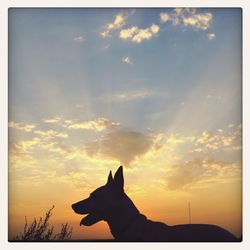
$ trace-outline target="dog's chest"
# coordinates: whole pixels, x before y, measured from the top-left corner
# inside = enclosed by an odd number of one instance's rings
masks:
[[[148,220],[145,217],[138,220],[129,227],[118,240],[125,241],[135,241],[139,242],[152,241],[168,241],[168,226],[164,224],[159,222],[155,222]]]

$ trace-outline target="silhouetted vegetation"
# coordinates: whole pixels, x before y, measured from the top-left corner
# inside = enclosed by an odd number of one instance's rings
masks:
[[[54,209],[54,205],[53,207],[49,209],[46,213],[44,218],[40,217],[38,221],[35,217],[32,223],[28,225],[27,219],[25,215],[25,223],[23,231],[12,240],[17,241],[65,241],[70,239],[72,234],[72,227],[69,226],[68,223],[62,225],[60,233],[54,234],[54,226],[49,227],[49,222],[48,222],[52,215],[52,210]]]

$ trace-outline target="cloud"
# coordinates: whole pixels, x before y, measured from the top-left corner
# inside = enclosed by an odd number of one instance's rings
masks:
[[[131,57],[123,57],[122,60],[123,63],[128,64],[132,64],[132,62],[130,58]]]
[[[114,20],[113,23],[109,23],[107,26],[108,31],[109,30],[118,29],[124,25],[125,23],[126,17],[122,14],[118,14],[117,17],[116,15]]]
[[[205,30],[211,25],[212,15],[211,13],[206,13],[202,14],[195,14],[191,16],[183,18],[183,22],[184,26],[190,26],[199,29]]]
[[[181,25],[185,27],[191,27],[197,29],[207,30],[211,25],[213,20],[213,16],[211,12],[207,12],[197,13],[197,9],[187,8],[175,8],[171,13],[161,12],[160,15],[160,19],[162,23],[166,22],[171,21],[173,26],[176,26]]]
[[[9,154],[8,156],[10,169],[8,170],[12,171],[14,169],[12,168],[18,167],[19,170],[21,167],[25,167],[26,168],[30,166],[34,166],[37,162],[37,160],[35,159],[30,151],[31,147],[32,148],[39,143],[39,139],[37,138],[35,138],[35,139],[27,143],[28,142],[12,142],[14,141],[9,142]]]
[[[110,31],[109,30],[105,30],[101,32],[100,31],[100,36],[104,38],[110,37],[111,35],[110,36]]]
[[[65,123],[66,123],[65,127],[66,127],[69,129],[82,129],[89,130],[102,131],[108,129],[112,129],[116,128],[120,126],[120,123],[116,122],[110,121],[108,119],[101,117],[99,118],[94,119],[96,120],[92,120],[85,122],[79,122],[70,120],[66,120]]]
[[[209,133],[206,131],[204,131],[204,133],[203,131],[200,137],[200,138],[197,139],[197,143],[199,144],[203,144],[209,141],[210,136],[211,137]]]
[[[74,42],[79,43],[83,43],[84,41],[84,40],[83,36],[78,36],[74,37]]]
[[[208,40],[214,40],[216,37],[217,36],[213,33],[208,33],[207,36]]]
[[[40,149],[45,150],[51,153],[55,153],[61,155],[63,155],[65,159],[69,158],[73,158],[72,155],[75,150],[73,148],[75,147],[70,147],[64,144],[58,142],[52,141],[54,142],[44,143],[40,145]]]
[[[106,24],[105,28],[106,29],[99,34],[104,38],[106,38],[110,36],[112,35],[110,34],[112,30],[120,29],[125,23],[128,17],[126,17],[128,16],[122,13],[121,13],[117,15],[116,15],[113,22],[111,23]]]
[[[120,33],[120,38],[126,40],[127,40],[133,37],[133,35],[137,33],[139,29],[138,28],[137,26],[133,26],[133,27],[126,29],[121,30]]]
[[[43,122],[46,123],[59,123],[61,121],[61,117],[55,117],[51,118],[43,119]]]
[[[197,29],[207,30],[211,26],[213,19],[213,14],[210,12],[205,12],[197,13],[197,9],[187,8],[175,8],[171,13],[163,12],[159,13],[161,23],[172,22],[172,25],[175,26],[180,25],[184,27],[191,27]],[[160,28],[157,24],[152,24],[150,28],[141,29],[136,26],[133,26],[129,28],[120,30],[119,38],[125,40],[129,40],[135,43],[140,43],[144,40],[150,40],[153,36],[159,32]],[[215,38],[215,34],[212,33],[207,36],[211,40]]]
[[[10,128],[11,128],[27,132],[31,132],[36,126],[35,124],[30,124],[20,123],[16,123],[12,121],[11,122],[10,121],[8,125],[9,127]]]
[[[224,150],[228,151],[241,150],[241,125],[237,126],[239,127],[235,127],[233,131],[225,131],[221,129],[217,129],[217,131],[212,133],[207,131],[203,131],[201,135],[197,137],[195,144],[196,148],[193,149],[193,152],[205,152],[210,149],[215,150]]]
[[[32,140],[31,143],[27,144],[24,143],[24,141],[18,142],[11,141],[9,144],[9,154],[14,155],[12,154],[18,155],[22,155],[27,154],[30,147],[32,147],[32,146],[37,144],[38,140],[37,139],[39,138],[35,138],[35,140]]]
[[[153,137],[136,131],[125,129],[120,130],[111,132],[107,134],[101,139],[97,141],[92,142],[86,145],[86,152],[91,156],[100,154],[101,156],[109,158],[118,160],[122,165],[129,166],[132,161],[148,152],[154,144]]]
[[[226,181],[233,178],[241,178],[241,162],[231,162],[217,161],[212,159],[206,158],[197,158],[190,161],[185,162],[182,164],[174,165],[169,171],[167,175],[167,185],[168,189],[173,190],[183,189],[185,190],[196,187],[202,187],[213,183],[217,181],[221,183],[222,181]]]
[[[66,151],[64,148],[64,146],[55,141],[55,138],[66,138],[69,136],[65,133],[59,132],[52,130],[43,131],[41,130],[35,130],[33,134],[39,135],[39,137],[34,137],[30,139],[26,140],[12,141],[9,142],[9,157],[11,166],[24,166],[27,164],[32,165],[42,159],[40,157],[44,155],[41,150],[44,150],[55,153],[60,153],[65,155]]]
[[[183,136],[176,134],[170,134],[166,136],[166,142],[171,145],[173,146],[174,145],[186,143],[194,142],[196,137],[194,136]]]
[[[49,130],[38,130],[34,131],[34,133],[42,136],[49,139],[49,138],[53,138],[57,137],[62,138],[68,138],[68,134],[67,134],[63,132],[59,132],[51,129]]]
[[[152,24],[150,28],[151,32],[154,34],[158,33],[160,29],[160,27],[158,25],[154,24]]]
[[[153,23],[150,27],[144,29],[140,29],[136,26],[134,26],[130,28],[121,30],[119,35],[120,39],[125,40],[129,40],[135,43],[140,43],[144,40],[149,40],[153,37],[159,32],[160,28],[159,26]]]
[[[89,163],[88,159],[90,159],[81,148],[52,141],[48,141],[43,138],[34,138],[31,140],[14,142],[10,142],[9,147],[9,163],[10,181],[17,183],[24,184],[30,182],[36,182],[31,185],[36,185],[39,183],[43,185],[49,182],[53,182],[57,185],[62,182],[75,185],[75,177],[82,176],[79,170],[85,162]],[[80,183],[84,185],[84,180]],[[96,166],[93,163],[92,166]]]
[[[141,89],[139,90],[134,90],[119,92],[114,94],[108,98],[109,100],[122,102],[125,101],[129,101],[133,100],[142,99],[153,95],[154,93],[151,91],[145,89]]]
[[[170,15],[166,13],[162,13],[164,12],[160,13],[160,21],[163,23],[165,23],[170,20]]]
[[[18,142],[11,141],[9,145],[10,145],[10,154],[15,154],[20,156],[21,155],[26,155],[30,153],[34,148],[35,147],[41,144],[41,139],[37,137],[35,137],[30,140],[16,141]]]

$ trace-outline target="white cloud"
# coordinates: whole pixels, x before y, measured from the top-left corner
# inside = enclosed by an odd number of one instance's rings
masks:
[[[216,37],[217,36],[213,33],[208,33],[207,36],[208,40],[214,40]]]
[[[212,17],[213,17],[211,13],[205,13],[203,14],[195,14],[190,16],[184,17],[183,18],[183,22],[184,26],[189,26],[194,27],[198,29],[206,30],[211,24]]]
[[[160,29],[160,27],[158,25],[154,24],[152,24],[150,28],[150,31],[154,34],[158,33]]]
[[[163,23],[165,23],[170,20],[170,18],[169,14],[165,13],[161,12],[163,13],[160,13],[160,21]]]
[[[112,35],[109,33],[113,30],[116,30],[121,28],[125,23],[128,17],[125,14],[121,13],[117,15],[116,15],[113,22],[111,23],[106,24],[105,26],[105,30],[100,33],[100,35],[104,38],[106,38]]]
[[[171,12],[161,12],[159,15],[161,23],[172,23],[173,26],[191,27],[195,29],[207,30],[211,26],[213,19],[213,15],[210,11],[202,12],[197,9],[191,8],[176,8]],[[153,23],[150,27],[144,28],[140,28],[135,25],[128,28],[122,29],[121,28],[125,25],[128,16],[121,13],[115,16],[113,22],[106,24],[105,28],[100,34],[103,38],[110,37],[112,31],[120,29],[119,38],[123,40],[127,40],[139,44],[143,41],[151,39],[158,34],[160,30],[160,26]],[[216,37],[214,33],[209,33],[207,36],[209,40],[213,40]]]
[[[126,40],[127,40],[133,37],[133,35],[139,31],[139,28],[137,26],[133,26],[133,27],[126,29],[121,30],[120,33],[120,38]]]
[[[107,29],[111,30],[120,28],[121,27],[125,24],[126,17],[122,14],[118,14],[115,18],[115,19],[113,23],[109,23],[107,26]]]
[[[84,40],[83,36],[76,36],[75,38],[74,36],[74,41],[78,43],[82,43]]]
[[[160,28],[159,26],[153,23],[150,27],[144,29],[140,29],[136,26],[134,26],[130,28],[121,30],[120,33],[119,37],[123,40],[129,40],[135,43],[140,43],[144,40],[149,40],[159,32]]]
[[[130,58],[131,57],[124,57],[123,59],[122,57],[122,62],[126,64],[132,64],[132,62]]]
[[[168,21],[171,21],[173,26],[181,25],[187,27],[192,27],[196,29],[198,29],[207,30],[211,25],[213,20],[213,16],[211,12],[205,12],[197,13],[197,9],[187,8],[176,8],[169,14],[165,12],[160,13],[160,19],[162,23],[164,23]],[[212,39],[214,39],[216,35],[212,35]]]

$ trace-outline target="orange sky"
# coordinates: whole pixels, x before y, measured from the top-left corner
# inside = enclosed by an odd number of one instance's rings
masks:
[[[190,200],[191,206],[191,217],[192,223],[209,223],[219,225],[231,231],[237,235],[241,235],[241,182],[240,173],[233,176],[229,176],[221,170],[220,176],[210,178],[206,178],[196,183],[191,183],[189,187],[171,190],[167,188],[167,179],[163,170],[148,166],[148,168],[125,168],[124,172],[125,182],[125,190],[134,202],[138,209],[150,219],[155,220],[162,221],[169,225],[188,223],[188,203]],[[40,176],[21,181],[15,182],[10,181],[9,188],[10,188],[9,211],[9,229],[10,237],[22,229],[25,214],[30,222],[35,217],[43,216],[45,211],[54,204],[55,206],[51,223],[59,225],[64,222],[68,222],[74,227],[73,238],[108,238],[112,237],[107,226],[104,222],[89,228],[78,225],[83,216],[75,214],[70,205],[88,196],[91,191],[105,183],[109,169],[115,170],[118,165],[111,161],[110,162],[114,167],[108,167],[107,160],[103,166],[101,162],[92,166],[88,165],[89,168],[94,167],[93,171],[88,175],[83,173],[75,174],[68,178],[59,178],[53,175],[53,171],[49,174],[41,179]],[[228,171],[231,171],[230,166]]]

